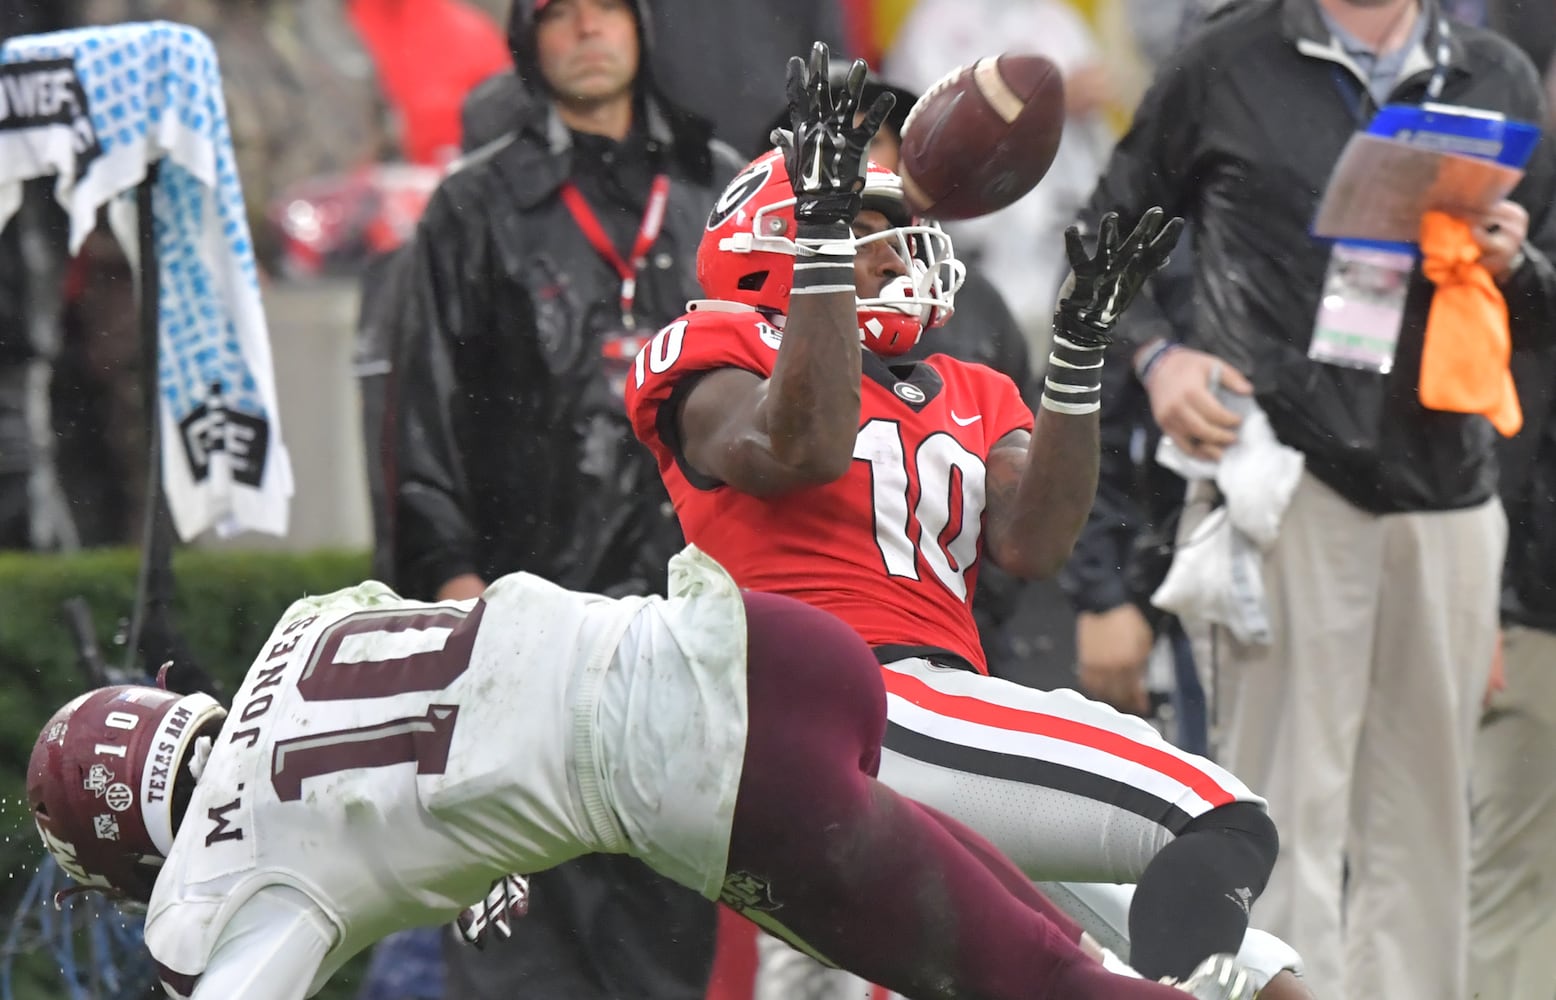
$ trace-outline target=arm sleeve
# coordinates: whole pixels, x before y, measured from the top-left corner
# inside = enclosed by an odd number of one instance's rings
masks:
[[[442,584],[462,573],[478,572],[478,541],[470,510],[469,489],[455,436],[454,401],[475,387],[457,385],[456,355],[468,335],[480,329],[486,303],[479,283],[469,279],[474,261],[440,187],[415,237],[404,296],[407,314],[396,355],[390,405],[393,409],[392,464],[394,471],[393,519],[396,585],[402,594],[431,599]]]
[[[303,1000],[314,993],[314,986],[337,937],[335,928],[318,907],[301,892],[288,886],[271,886],[259,891],[241,907],[224,928],[207,965],[189,993],[180,992],[164,972],[164,990],[175,1000]]]

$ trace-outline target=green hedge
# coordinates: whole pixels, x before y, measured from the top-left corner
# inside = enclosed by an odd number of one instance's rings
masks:
[[[0,928],[9,924],[18,893],[34,869],[41,848],[26,813],[24,791],[26,763],[40,726],[57,707],[84,688],[60,605],[70,596],[83,596],[92,608],[98,640],[109,663],[123,663],[123,649],[114,644],[114,634],[132,606],[138,558],[134,551],[107,550],[66,557],[0,554],[0,868],[7,876],[0,884]],[[175,557],[174,622],[199,661],[229,691],[234,689],[269,631],[291,601],[305,594],[326,592],[362,580],[370,571],[365,553],[328,551],[301,555],[271,553],[187,550]],[[45,968],[17,983],[17,1000],[60,997],[59,986],[48,987]],[[342,975],[323,996],[339,1000],[353,995],[352,975]]]

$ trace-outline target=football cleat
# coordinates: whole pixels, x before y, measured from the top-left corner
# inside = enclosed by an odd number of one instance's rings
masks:
[[[1210,957],[1200,964],[1189,977],[1180,983],[1172,983],[1176,988],[1200,1000],[1254,1000],[1257,988],[1254,980],[1247,971],[1236,963],[1234,956],[1226,954],[1218,954]]]

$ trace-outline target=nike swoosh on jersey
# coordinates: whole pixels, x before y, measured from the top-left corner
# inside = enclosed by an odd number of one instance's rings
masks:
[[[982,414],[976,414],[967,418],[963,418],[957,415],[952,410],[951,415],[954,422],[960,426],[968,426],[982,419]]]

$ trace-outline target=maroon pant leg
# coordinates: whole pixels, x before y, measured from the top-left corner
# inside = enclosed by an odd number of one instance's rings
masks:
[[[731,841],[725,900],[746,912],[775,921],[828,959],[874,982],[909,995],[938,998],[1108,1000],[1172,1000],[1184,994],[1158,984],[1112,976],[1087,956],[1042,912],[1018,898],[961,840],[995,851],[969,830],[955,836],[944,822],[872,779],[885,722],[885,694],[876,661],[860,638],[837,618],[782,597],[747,594],[749,733]]]

